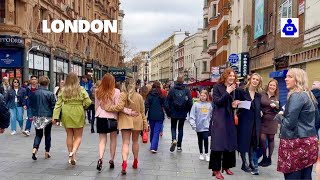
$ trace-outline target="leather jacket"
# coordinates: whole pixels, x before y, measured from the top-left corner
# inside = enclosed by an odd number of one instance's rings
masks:
[[[15,99],[17,96],[17,105],[18,107],[22,107],[26,105],[25,102],[25,96],[26,90],[24,88],[20,87],[19,88],[17,92],[16,94],[16,91],[14,89],[10,89],[6,94],[5,96],[5,100],[7,104],[7,106],[9,109],[13,109],[15,106]]]
[[[275,118],[281,125],[280,134],[280,138],[285,139],[303,138],[310,137],[317,135],[315,128],[316,121],[319,121],[319,114],[316,108],[316,106],[309,97],[306,92],[294,92],[289,98],[285,107],[284,113],[283,115],[277,114]]]
[[[39,88],[35,93],[34,95],[30,97],[29,102],[31,104],[29,104],[32,111],[32,115],[34,116],[47,117],[52,117],[53,113],[53,110],[55,106],[56,101],[55,97],[53,93],[47,89],[43,87],[39,87]]]

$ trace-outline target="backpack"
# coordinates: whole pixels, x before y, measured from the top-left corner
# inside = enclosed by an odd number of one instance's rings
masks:
[[[186,91],[184,89],[180,90],[181,89],[176,89],[174,92],[173,101],[173,105],[176,110],[183,110],[185,109],[187,104],[188,98]]]

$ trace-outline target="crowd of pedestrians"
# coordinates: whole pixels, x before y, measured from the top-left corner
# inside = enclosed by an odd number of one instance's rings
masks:
[[[277,80],[270,80],[266,85],[258,73],[251,74],[245,82],[238,83],[238,78],[232,68],[226,68],[217,83],[213,86],[211,91],[204,89],[200,91],[194,87],[191,91],[185,84],[183,77],[178,77],[171,89],[163,87],[161,83],[157,81],[142,87],[130,80],[117,84],[112,74],[105,74],[102,79],[94,83],[86,76],[82,77],[81,82],[75,73],[69,73],[65,80],[61,80],[53,92],[48,90],[49,78],[45,76],[39,77],[31,76],[29,85],[25,84],[21,86],[18,79],[14,79],[10,85],[8,78],[4,77],[0,89],[0,134],[4,132],[6,128],[11,127],[11,135],[17,134],[17,121],[21,132],[26,136],[30,136],[31,126],[35,126],[35,135],[31,159],[36,160],[41,139],[45,136],[45,159],[51,158],[50,154],[52,125],[62,125],[65,129],[67,137],[66,142],[69,158],[67,162],[72,165],[77,165],[76,155],[81,143],[86,119],[91,125],[91,133],[97,132],[99,137],[96,169],[100,172],[104,164],[105,152],[108,136],[110,142],[109,165],[111,169],[115,168],[115,159],[118,133],[122,138],[122,159],[121,174],[127,174],[129,147],[132,142],[133,161],[132,165],[133,169],[138,169],[139,151],[139,138],[142,133],[149,132],[150,152],[154,154],[158,152],[159,140],[163,133],[163,127],[165,119],[169,119],[171,123],[171,146],[167,148],[172,154],[175,150],[182,153],[183,131],[186,120],[190,124],[198,140],[199,154],[199,159],[207,162],[213,176],[218,179],[224,179],[223,173],[233,176],[235,174],[230,170],[236,166],[236,152],[239,152],[242,162],[241,169],[253,175],[259,175],[259,167],[266,167],[272,164],[272,157],[275,145],[274,139],[280,123],[280,142],[278,154],[277,170],[284,174],[285,179],[311,179],[312,169],[318,158],[318,132],[320,125],[319,109],[320,91],[320,82],[313,82],[312,90],[308,86],[308,78],[305,70],[294,68],[290,69],[285,80],[288,91],[287,104],[280,108],[279,95],[279,86]],[[27,121],[24,129],[23,115],[25,109],[27,113]]]

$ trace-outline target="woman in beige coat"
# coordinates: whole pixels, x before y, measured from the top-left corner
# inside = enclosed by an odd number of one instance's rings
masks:
[[[121,131],[123,143],[122,148],[122,156],[123,160],[122,167],[122,174],[126,174],[127,160],[128,158],[130,139],[132,133],[132,142],[133,140],[132,149],[134,157],[133,168],[137,169],[138,165],[138,161],[139,145],[138,141],[139,139],[139,135],[142,130],[147,130],[148,124],[145,115],[144,101],[141,95],[135,91],[135,84],[133,83],[126,84],[128,85],[123,84],[122,87],[118,105],[110,106],[104,106],[106,111],[119,112],[118,123],[118,129]],[[122,112],[125,107],[132,110],[131,115],[137,115],[135,116],[131,116],[126,114]]]

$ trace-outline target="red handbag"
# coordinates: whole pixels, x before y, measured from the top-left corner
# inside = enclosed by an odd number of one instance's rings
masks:
[[[143,131],[142,141],[143,143],[147,143],[148,141],[148,131]]]

